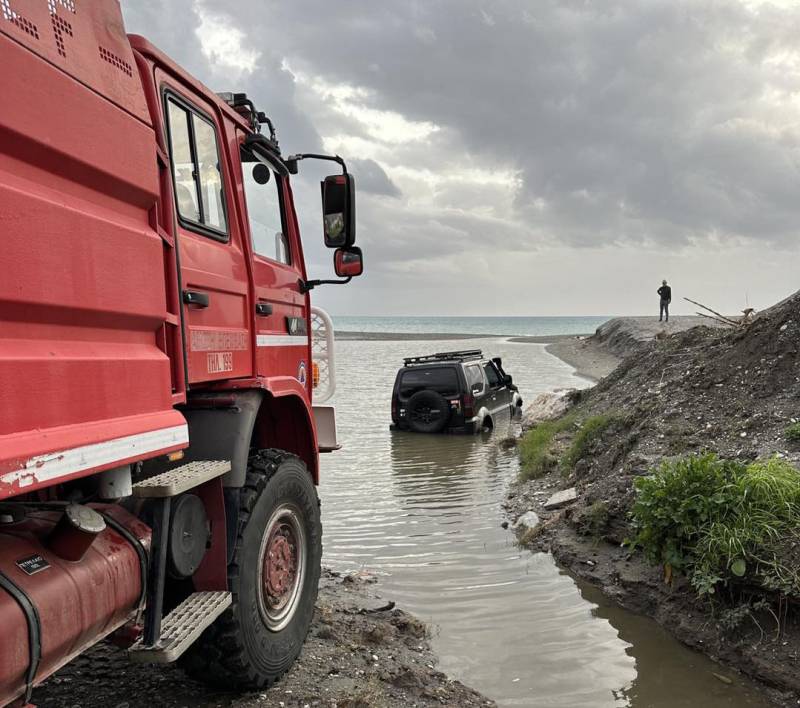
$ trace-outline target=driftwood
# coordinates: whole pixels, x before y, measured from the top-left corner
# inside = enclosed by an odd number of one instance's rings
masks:
[[[733,320],[710,308],[696,301],[689,299],[691,298],[684,297],[684,299],[691,303],[696,305],[709,312],[716,316],[716,318],[710,318],[713,319],[717,319],[728,324],[732,326],[738,327],[743,324],[739,321]]]
[[[703,317],[720,323],[730,327],[737,327],[741,326],[740,323],[735,323],[727,319],[721,319],[717,317],[703,313],[697,312],[696,314],[701,317]]]

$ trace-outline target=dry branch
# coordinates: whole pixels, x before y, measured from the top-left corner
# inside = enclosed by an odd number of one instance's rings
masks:
[[[724,321],[733,326],[740,326],[740,322],[733,320],[710,308],[696,301],[689,299],[691,298],[684,297],[684,299],[688,301],[717,316],[720,320]]]
[[[730,327],[736,327],[740,326],[739,323],[735,323],[727,319],[721,319],[717,317],[703,313],[697,311],[698,316],[713,320]]]

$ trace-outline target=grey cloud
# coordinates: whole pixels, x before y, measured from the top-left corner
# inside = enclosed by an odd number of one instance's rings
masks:
[[[356,180],[358,190],[372,194],[388,196],[397,198],[401,197],[401,192],[379,164],[371,159],[360,159],[356,158],[348,160],[349,169],[353,173]]]
[[[369,88],[375,106],[457,130],[468,152],[515,165],[524,177],[516,204],[520,217],[538,219],[541,228],[577,245],[645,239],[685,243],[712,233],[777,241],[792,238],[800,216],[800,200],[796,200],[798,150],[782,134],[764,131],[759,124],[771,110],[788,110],[768,97],[771,90],[787,98],[800,89],[800,77],[789,77],[764,63],[767,52],[782,46],[791,47],[800,22],[800,9],[749,11],[740,2],[611,0],[602,3],[568,2],[450,2],[432,4],[337,3],[311,2],[271,5],[270,22],[297,29],[278,38],[282,50],[293,61],[326,78]],[[530,203],[544,200],[546,211],[530,212]]]
[[[195,5],[226,13],[261,55],[256,71],[244,78],[244,88],[275,120],[286,152],[319,150],[334,135],[366,138],[362,124],[299,87],[283,64],[325,80],[367,89],[366,105],[441,127],[427,142],[382,146],[374,161],[363,155],[344,155],[359,173],[359,242],[366,246],[370,273],[357,287],[381,293],[402,290],[405,280],[390,278],[400,262],[424,256],[444,264],[454,249],[501,257],[561,244],[576,247],[700,253],[745,243],[790,248],[800,224],[800,119],[800,72],[776,59],[777,51],[796,52],[800,10],[763,5],[755,11],[739,0],[552,0],[444,0],[437,2],[278,1],[248,0],[221,6],[198,0]],[[147,34],[210,85],[223,90],[224,75],[204,58],[192,30],[197,24],[192,2],[124,1],[129,28]],[[458,169],[459,164],[517,174],[516,185],[443,182],[422,206],[414,202],[395,168]],[[318,186],[309,180],[309,198],[302,197],[302,173],[296,191],[301,221],[312,242],[319,231]],[[330,256],[315,242],[305,250],[312,263],[327,264]],[[497,204],[488,215],[478,208],[495,199]]]

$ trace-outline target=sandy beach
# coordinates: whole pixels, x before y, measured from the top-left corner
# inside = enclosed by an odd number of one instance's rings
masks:
[[[602,348],[590,339],[572,337],[549,343],[545,350],[573,367],[578,375],[596,382],[608,375],[617,367],[622,359]]]

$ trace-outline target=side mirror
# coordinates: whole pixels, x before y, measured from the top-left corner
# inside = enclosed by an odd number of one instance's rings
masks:
[[[358,276],[363,273],[363,254],[359,247],[352,246],[349,248],[340,248],[335,251],[334,256],[334,269],[337,276],[350,278]]]
[[[346,174],[327,176],[321,184],[322,194],[324,237],[326,248],[350,248],[355,242],[355,189],[353,176],[347,172]]]
[[[503,381],[504,385],[509,386],[513,385],[513,380],[511,375],[506,374],[503,379]]]

